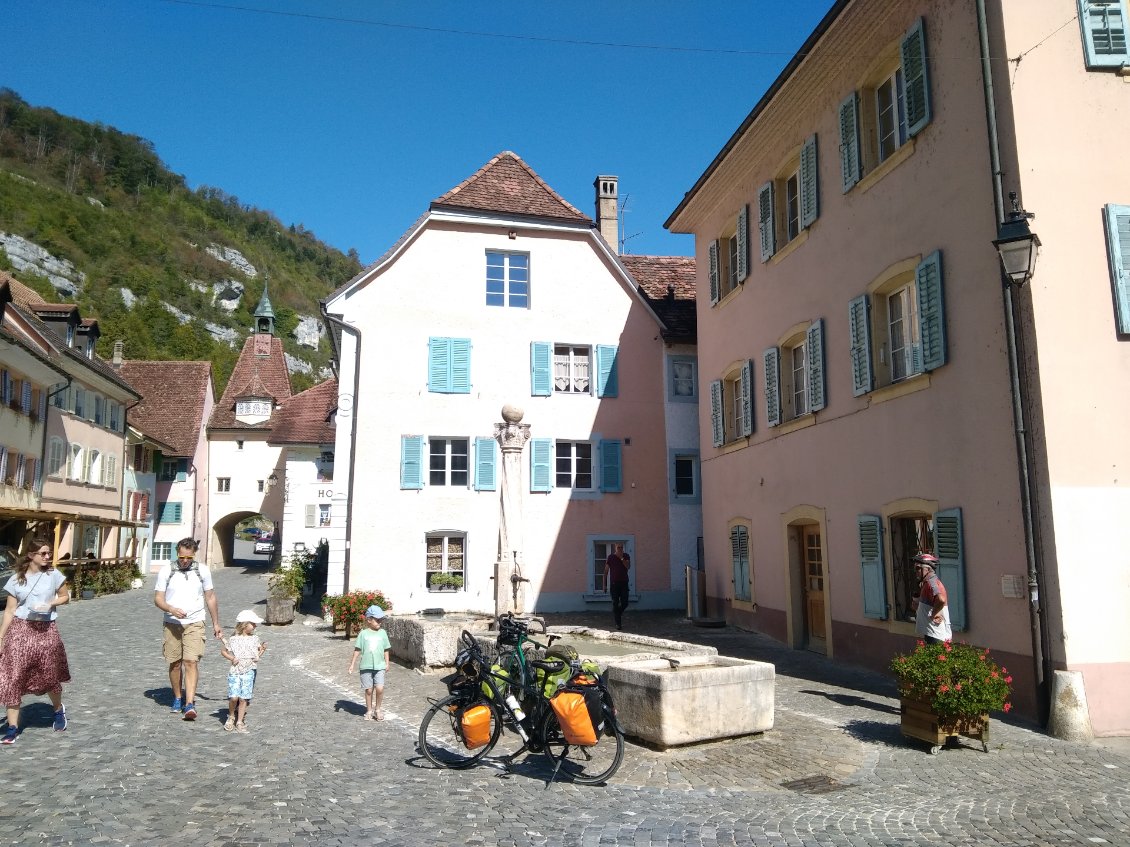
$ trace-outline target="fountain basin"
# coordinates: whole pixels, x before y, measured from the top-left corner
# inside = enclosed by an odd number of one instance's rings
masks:
[[[389,636],[392,656],[411,667],[445,667],[453,665],[458,650],[461,633],[466,630],[481,638],[486,635],[490,625],[494,620],[492,616],[469,613],[445,613],[437,615],[422,614],[410,615],[389,615],[384,619],[383,626]]]
[[[663,748],[766,731],[774,726],[775,668],[772,664],[716,655],[681,655],[671,657],[679,663],[676,667],[667,659],[650,659],[612,663],[609,667],[609,678],[622,727],[626,734]]]

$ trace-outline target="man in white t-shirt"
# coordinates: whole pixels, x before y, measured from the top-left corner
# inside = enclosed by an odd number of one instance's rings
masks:
[[[171,562],[162,566],[158,574],[155,590],[154,604],[165,612],[163,652],[169,664],[169,677],[174,697],[172,713],[181,714],[183,705],[183,720],[193,721],[198,717],[194,702],[198,677],[198,663],[204,652],[206,639],[204,621],[206,608],[211,618],[214,636],[218,639],[223,635],[211,574],[207,566],[195,562],[194,557],[198,545],[194,539],[186,538],[178,542],[176,567]],[[182,693],[182,669],[184,684]]]

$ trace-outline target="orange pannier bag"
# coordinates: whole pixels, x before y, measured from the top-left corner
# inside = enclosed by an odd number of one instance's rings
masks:
[[[464,710],[459,717],[464,745],[471,750],[487,744],[490,739],[490,731],[491,711],[489,707],[480,704]]]
[[[592,683],[580,675],[565,688],[560,691],[549,701],[567,743],[576,746],[594,746],[598,739],[597,731],[592,718],[589,700],[594,698],[598,705],[601,697],[599,689],[592,687]]]

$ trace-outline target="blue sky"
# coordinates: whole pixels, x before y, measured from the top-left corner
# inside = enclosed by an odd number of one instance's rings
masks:
[[[664,231],[663,222],[830,7],[833,0],[786,4],[777,0],[610,2],[384,2],[364,0],[4,0],[0,12],[5,47],[0,82],[26,101],[149,139],[169,169],[184,175],[190,186],[213,185],[292,224],[301,223],[326,242],[372,262],[437,198],[502,150],[513,150],[565,198],[591,217],[596,174],[619,175],[621,200],[627,200],[625,253],[691,254],[692,238]]]

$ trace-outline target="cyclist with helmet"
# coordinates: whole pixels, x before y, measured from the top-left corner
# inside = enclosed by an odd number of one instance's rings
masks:
[[[920,584],[920,592],[913,602],[916,609],[916,633],[924,638],[926,643],[935,644],[952,640],[952,634],[946,589],[937,575],[936,571],[939,560],[930,553],[918,553],[913,559]]]

